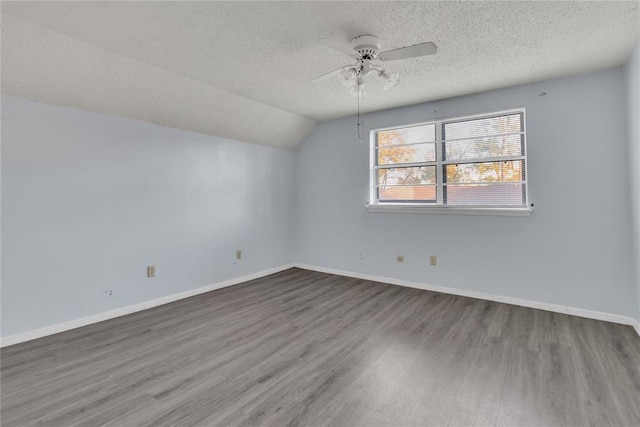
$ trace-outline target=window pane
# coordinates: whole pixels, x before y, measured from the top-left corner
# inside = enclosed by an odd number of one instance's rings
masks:
[[[523,169],[524,163],[521,159],[514,161],[507,161],[460,164],[450,164],[444,166],[447,183],[485,183],[498,182],[523,181]]]
[[[500,206],[510,205],[513,206],[521,206],[525,204],[524,188],[524,184],[497,183],[493,184],[460,184],[444,185],[444,191],[445,203],[448,205],[477,205]]]
[[[378,185],[382,187],[393,185],[415,185],[436,184],[436,166],[425,166],[423,167],[397,168],[383,168],[378,170]]]
[[[468,140],[450,141],[445,142],[445,160],[459,160],[498,157],[524,156],[522,140],[520,134],[495,137],[477,138]]]
[[[380,147],[395,145],[410,144],[428,142],[435,142],[435,124],[429,124],[396,129],[386,130],[377,132],[377,146]]]
[[[395,201],[416,202],[436,202],[436,189],[435,185],[430,185],[428,186],[397,186],[383,187],[379,188],[378,200],[381,201],[391,202]]]
[[[379,165],[392,164],[436,161],[435,148],[435,124],[430,124],[397,129],[378,131],[376,135],[377,153],[377,161]],[[417,145],[407,145],[405,144],[419,144]]]
[[[480,137],[488,135],[521,132],[521,114],[518,113],[510,115],[448,123],[444,124],[444,136],[446,140],[468,138]]]
[[[427,143],[425,144],[410,145],[406,146],[398,145],[381,147],[378,151],[378,165],[405,163],[432,162],[436,160],[436,152],[435,143]]]
[[[375,174],[371,178],[372,194],[376,202],[407,203],[430,205],[450,205],[478,207],[498,207],[513,208],[526,206],[526,170],[524,124],[524,110],[514,110],[507,113],[489,113],[484,116],[462,117],[391,129],[372,131],[371,135],[374,139],[372,157]]]

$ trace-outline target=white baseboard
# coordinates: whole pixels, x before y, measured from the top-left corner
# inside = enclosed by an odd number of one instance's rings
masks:
[[[640,336],[640,321],[635,319],[632,319],[633,321],[632,325],[636,331],[639,336]]]
[[[208,292],[266,276],[286,270],[293,267],[293,263],[235,278],[198,288],[124,307],[93,315],[14,335],[3,338],[0,342],[0,347],[4,347],[62,332],[144,310]]]
[[[62,332],[133,313],[197,295],[259,278],[283,271],[293,267],[309,270],[374,281],[431,291],[505,303],[532,308],[633,326],[640,337],[640,321],[630,317],[578,308],[489,294],[391,278],[316,266],[295,263],[281,266],[243,276],[195,289],[120,308],[97,314],[2,338],[0,342],[0,347],[4,347]]]
[[[341,270],[304,264],[295,263],[294,267],[315,271],[374,281],[431,291],[493,301],[565,314],[633,326],[640,337],[640,323],[635,319],[631,317],[596,311],[567,306],[496,295],[435,285],[430,285],[425,283],[409,281],[386,277],[377,276],[361,273]]]

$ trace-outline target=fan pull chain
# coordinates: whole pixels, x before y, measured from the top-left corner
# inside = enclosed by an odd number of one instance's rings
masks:
[[[361,122],[360,117],[360,99],[362,94],[361,89],[361,83],[359,78],[358,77],[357,86],[357,127],[358,139],[362,144],[362,139],[360,131]]]

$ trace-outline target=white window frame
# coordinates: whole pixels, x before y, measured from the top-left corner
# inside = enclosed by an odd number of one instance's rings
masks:
[[[397,125],[370,129],[370,168],[369,187],[370,193],[367,208],[369,212],[431,213],[442,214],[500,215],[507,216],[529,216],[534,208],[529,198],[529,183],[526,132],[526,114],[524,106],[513,109],[470,115],[444,118],[422,122]],[[518,134],[522,135],[524,143],[524,156],[511,156],[502,160],[524,160],[524,176],[525,206],[521,205],[512,207],[508,206],[471,206],[449,205],[443,204],[443,165],[451,163],[460,163],[460,161],[443,161],[442,157],[443,147],[442,128],[448,123],[501,116],[512,114],[522,114],[523,129]],[[416,202],[379,202],[377,189],[378,171],[376,153],[376,132],[432,124],[435,125],[436,133],[435,138],[436,160],[436,203]],[[487,161],[498,161],[502,158],[486,158]],[[483,158],[470,160],[485,160]]]

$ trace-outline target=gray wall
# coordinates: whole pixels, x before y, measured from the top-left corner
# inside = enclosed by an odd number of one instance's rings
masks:
[[[118,308],[294,262],[607,312],[640,318],[640,265],[640,178],[639,83],[638,46],[629,64],[618,69],[369,114],[364,117],[365,142],[358,142],[354,117],[321,124],[296,153],[152,125],[125,119],[2,96],[2,337]],[[532,217],[520,217],[371,213],[364,208],[368,195],[368,128],[518,107],[526,106],[531,200],[536,206]],[[157,278],[146,279],[145,266],[157,265]],[[235,249],[243,249],[245,259],[234,264]],[[428,255],[438,255],[438,266],[428,266]],[[112,297],[101,296],[106,288],[115,291]],[[394,260],[399,253],[406,257],[401,265]]]
[[[627,82],[628,135],[629,147],[629,157],[631,177],[631,195],[633,222],[632,226],[635,255],[635,263],[637,302],[636,318],[640,321],[640,42],[635,48],[629,61],[625,66],[625,71]]]
[[[227,140],[69,108],[41,104],[2,96],[2,337],[7,336],[196,288],[285,264],[290,261],[293,196],[294,152]],[[146,266],[152,264],[157,268],[157,278],[146,279]],[[243,249],[245,259],[234,265],[235,249]],[[115,291],[111,298],[100,295],[106,288]]]
[[[529,217],[514,217],[425,214],[369,213],[364,206],[368,196],[369,142],[358,142],[355,117],[322,123],[304,142],[296,154],[296,184],[297,246],[295,261],[312,265],[400,279],[630,316],[637,315],[637,301],[632,264],[631,209],[629,198],[629,164],[627,158],[627,121],[624,74],[620,69],[555,80],[369,114],[364,117],[364,134],[371,128],[526,106],[530,196],[536,211]],[[430,267],[428,261],[431,254],[438,256],[438,266]],[[394,261],[397,254],[405,255],[404,264]],[[364,261],[359,258],[359,250],[364,250]]]

